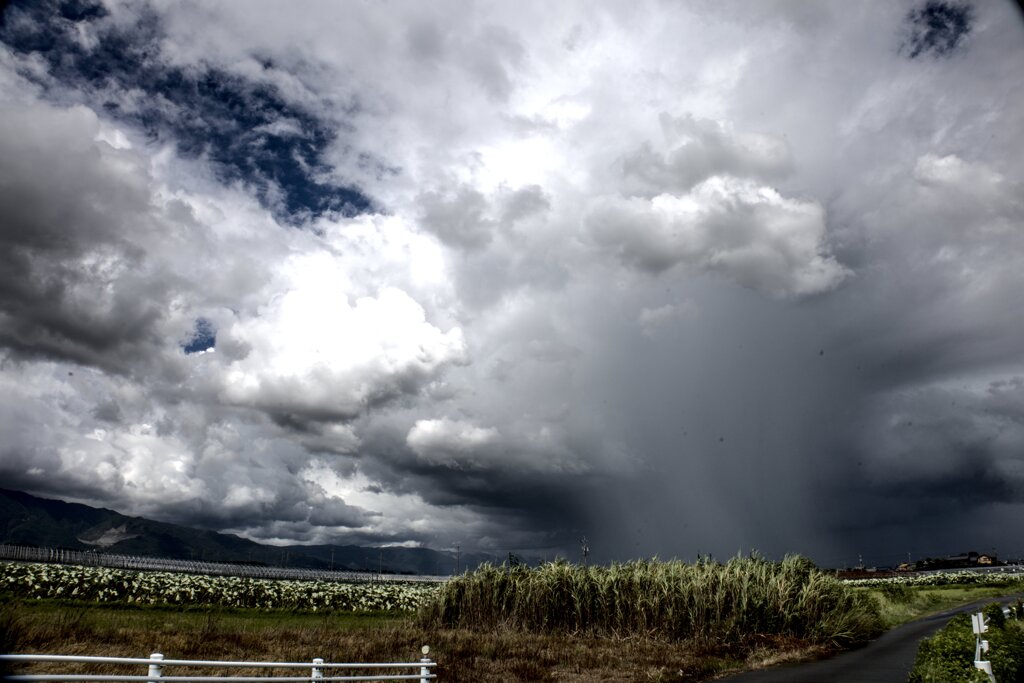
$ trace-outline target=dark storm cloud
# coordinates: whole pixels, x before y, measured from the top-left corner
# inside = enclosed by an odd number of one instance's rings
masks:
[[[428,504],[443,508],[450,507],[472,510],[496,524],[503,535],[488,542],[499,552],[503,543],[508,548],[563,548],[572,545],[581,533],[585,533],[593,519],[592,508],[611,483],[605,476],[546,474],[540,477],[530,470],[499,469],[462,470],[436,466],[416,465],[402,469],[403,475]]]
[[[47,2],[14,3],[6,10],[0,30],[0,40],[22,56],[42,58],[49,71],[40,83],[74,89],[78,98],[138,127],[154,140],[174,143],[184,156],[208,160],[224,182],[241,182],[253,189],[262,202],[278,215],[295,223],[330,213],[350,215],[370,210],[373,202],[355,188],[331,180],[332,167],[323,160],[324,150],[337,139],[338,127],[287,101],[273,84],[256,82],[202,63],[187,67],[172,65],[161,54],[162,29],[158,15],[144,10],[137,21],[127,25],[103,21],[109,13],[100,2],[54,0]]]
[[[882,482],[873,487],[883,496],[886,492],[905,503],[912,503],[914,510],[913,519],[941,513],[948,514],[951,510],[970,511],[980,506],[998,503],[1024,503],[1024,488],[1019,481],[1008,480],[1005,473],[998,465],[999,457],[986,448],[960,447],[956,452],[959,462],[950,471],[916,479],[910,482]],[[940,458],[945,454],[940,451],[931,451],[929,457]]]
[[[154,281],[145,250],[118,234],[127,221],[134,222],[138,233],[151,229],[145,173],[134,158],[97,154],[90,139],[97,129],[95,116],[86,109],[22,111],[4,108],[0,152],[5,162],[0,168],[0,204],[4,217],[0,224],[0,317],[0,342],[26,356],[59,357],[121,371],[155,344],[154,324],[163,317],[159,284]],[[37,182],[45,177],[47,186]]]
[[[465,421],[447,419],[419,421],[412,425],[393,418],[369,419],[361,431],[359,465],[383,490],[398,494],[414,494],[433,507],[446,510],[470,510],[488,522],[487,538],[476,541],[477,546],[496,551],[527,549],[551,552],[572,545],[590,525],[592,505],[612,483],[614,476],[605,471],[592,470],[588,462],[608,447],[595,434],[588,438],[577,432],[558,435],[531,434],[531,426],[523,424],[501,432]]]
[[[902,50],[912,59],[928,54],[941,57],[947,57],[954,53],[962,44],[971,31],[974,14],[970,5],[942,0],[929,0],[922,5],[910,11],[906,18],[906,29],[907,33]]]
[[[906,499],[945,498],[960,505],[976,504],[980,501],[1015,503],[1024,502],[1024,386],[1019,377],[989,382],[987,386],[976,387],[954,382],[893,391],[872,401],[860,433],[863,453],[867,454],[866,475],[902,491]]]
[[[92,415],[98,420],[105,422],[120,423],[123,417],[120,405],[114,399],[97,406]]]
[[[1002,555],[1018,553],[1015,512],[1024,500],[1024,471],[1019,454],[1023,442],[1019,435],[1014,437],[1013,452],[994,443],[992,424],[984,425],[985,416],[972,412],[970,404],[961,409],[952,404],[945,410],[931,411],[925,406],[880,423],[860,425],[866,432],[855,434],[845,444],[836,439],[833,453],[843,456],[823,492],[818,512],[825,527],[842,540],[840,547],[874,553],[873,564],[893,564],[910,551],[917,557],[944,555],[952,551],[998,547]],[[835,566],[854,564],[849,554],[828,559]],[[928,429],[935,429],[935,435],[926,435]]]
[[[227,498],[203,500],[191,500],[178,505],[172,504],[161,509],[162,514],[183,524],[217,529],[230,528],[250,528],[267,524],[263,533],[267,537],[274,537],[283,529],[291,529],[294,533],[290,536],[302,540],[309,540],[316,529],[331,528],[360,528],[381,514],[350,505],[337,498],[328,496],[314,485],[310,486],[274,485],[254,494],[253,498],[237,501],[230,498],[235,495],[245,495],[249,492],[239,488],[219,492]],[[274,495],[263,498],[258,497],[271,489]],[[289,534],[281,533],[279,537],[289,538]]]

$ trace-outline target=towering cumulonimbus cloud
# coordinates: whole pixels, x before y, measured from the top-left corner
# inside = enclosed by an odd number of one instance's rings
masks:
[[[276,3],[52,2],[10,2],[0,18],[0,472],[9,486],[275,542],[395,543],[573,557],[586,534],[595,559],[801,552],[825,564],[890,563],[905,557],[985,548],[1013,555],[1022,517],[1021,279],[1024,89],[1019,68],[1024,22],[1014,6],[938,0],[882,7],[844,3],[546,4],[313,4],[302,14]]]

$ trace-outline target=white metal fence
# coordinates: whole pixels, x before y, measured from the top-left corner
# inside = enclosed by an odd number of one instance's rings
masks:
[[[216,562],[193,561],[125,555],[55,548],[45,548],[0,544],[0,560],[5,560],[98,566],[120,569],[163,571],[209,575],[275,579],[342,581],[350,582],[357,581],[370,582],[374,581],[419,583],[448,581],[449,577],[445,576],[390,574],[363,572],[318,570]]]
[[[129,658],[85,656],[17,654],[0,655],[0,661],[16,663],[77,663],[148,666],[147,675],[79,674],[46,673],[42,674],[8,674],[4,680],[28,683],[48,682],[175,683],[329,683],[335,681],[382,681],[405,680],[426,683],[438,677],[432,672],[437,663],[427,658],[429,648],[423,647],[424,658],[414,662],[372,663],[328,663],[316,658],[311,662],[262,662],[179,660],[164,659],[163,654],[155,653],[148,658]],[[243,668],[252,669],[306,669],[310,673],[300,676],[248,676],[164,675],[165,667]],[[346,670],[379,670],[383,673],[371,674],[344,675]]]

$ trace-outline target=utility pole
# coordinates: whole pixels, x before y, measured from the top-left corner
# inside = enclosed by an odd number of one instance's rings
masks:
[[[378,574],[378,578],[382,578],[382,558],[383,552],[380,548],[379,553]]]
[[[458,575],[460,574],[460,545],[456,543],[456,563],[455,574]]]
[[[583,565],[585,568],[588,564],[588,559],[590,552],[590,547],[586,535],[580,540],[583,559]]]
[[[335,550],[332,546],[331,553],[330,567],[331,571],[334,571],[334,564]]]

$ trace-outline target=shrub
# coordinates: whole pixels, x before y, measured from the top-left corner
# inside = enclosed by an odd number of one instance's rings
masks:
[[[997,628],[1001,629],[1005,627],[1006,619],[1001,606],[997,603],[990,603],[983,611],[984,616],[990,628]]]
[[[915,664],[909,678],[910,683],[934,683],[987,682],[987,677],[974,667],[976,637],[973,632],[970,615],[961,614],[954,617],[945,627],[930,638],[923,640],[919,648]],[[999,619],[993,618],[989,623],[989,628],[984,637],[990,642],[990,649],[986,656],[992,662],[993,672],[997,681],[1024,681],[1024,630],[1020,621],[1005,621],[1000,605],[994,603],[983,610],[986,615],[999,613]]]
[[[895,604],[906,604],[912,602],[915,594],[913,589],[908,585],[904,583],[897,583],[893,582],[880,585],[881,593],[891,602]]]

